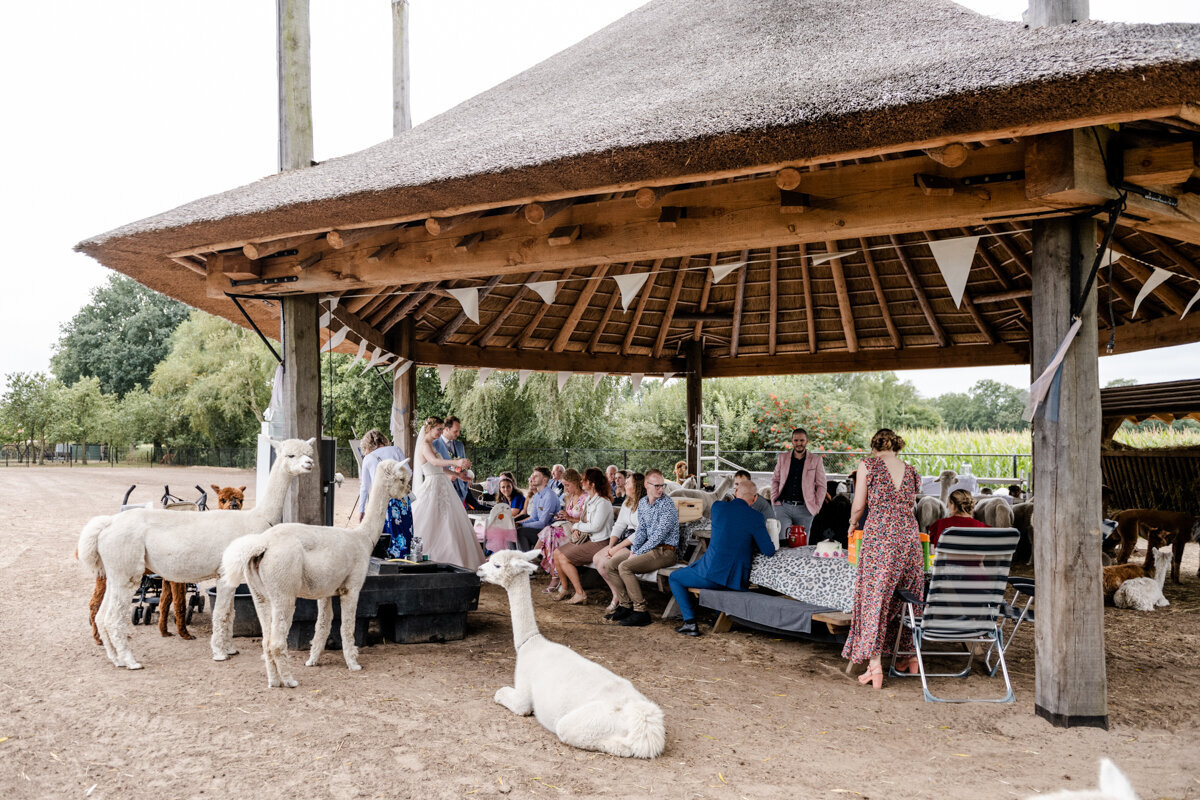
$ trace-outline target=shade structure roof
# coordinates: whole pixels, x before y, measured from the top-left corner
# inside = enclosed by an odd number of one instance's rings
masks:
[[[709,374],[1027,362],[1030,296],[1030,218],[1100,205],[1117,191],[1085,170],[1092,141],[1110,157],[1145,148],[1156,153],[1140,184],[1178,201],[1173,206],[1134,195],[1113,249],[1124,256],[1112,274],[1113,313],[1101,312],[1101,326],[1127,323],[1117,345],[1131,349],[1200,339],[1194,317],[1173,325],[1200,273],[1194,178],[1176,157],[1200,137],[1200,26],[1085,23],[1038,30],[991,19],[942,0],[864,4],[839,0],[749,0],[721,3],[656,0],[560,54],[400,136],[369,149],[212,196],[81,242],[78,249],[158,290],[240,322],[226,292],[265,296],[308,291],[342,298],[334,316],[352,329],[342,349],[353,350],[360,339],[392,349],[404,319],[416,325],[410,355],[426,363],[634,372],[672,371],[684,339],[702,338]],[[962,306],[952,302],[927,243],[965,235],[982,235]],[[613,275],[652,272],[634,303],[623,309]],[[1176,272],[1132,317],[1137,290],[1156,266]],[[481,287],[479,322],[467,319],[449,289]],[[548,304],[525,283],[558,280],[554,301]],[[747,264],[716,284],[710,264]],[[1064,160],[1079,167],[1065,186],[1054,166]],[[269,305],[250,302],[250,315],[269,323]],[[848,253],[820,263],[812,255]]]
[[[1149,419],[1156,419],[1169,423],[1177,419],[1200,419],[1200,380],[1182,380],[1178,381],[1104,388],[1100,392],[1102,416],[1106,419],[1112,418],[1137,422]]]

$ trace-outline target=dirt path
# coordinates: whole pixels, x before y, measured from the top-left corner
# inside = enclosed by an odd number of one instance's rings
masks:
[[[196,468],[9,468],[0,475],[0,798],[328,798],[509,796],[722,798],[837,797],[1021,797],[1038,790],[1093,787],[1099,757],[1111,757],[1129,774],[1141,797],[1200,797],[1200,589],[1195,548],[1187,552],[1183,587],[1166,586],[1172,607],[1149,614],[1107,609],[1110,730],[1052,728],[1033,714],[1032,630],[1019,635],[1010,652],[1018,701],[1013,706],[925,704],[916,680],[894,680],[875,693],[844,677],[837,648],[740,631],[688,640],[661,623],[637,630],[603,625],[597,606],[564,608],[534,589],[541,630],[628,677],[666,712],[668,739],[665,756],[650,762],[617,759],[567,748],[530,718],[516,718],[491,700],[496,689],[510,682],[514,659],[506,597],[494,587],[485,587],[465,640],[441,645],[378,645],[362,649],[363,672],[351,674],[335,651],[315,670],[296,664],[299,689],[267,690],[257,640],[238,639],[243,652],[224,664],[210,659],[208,615],[196,616],[194,641],[160,638],[156,628],[136,627],[134,648],[145,670],[115,670],[89,636],[86,617],[91,580],[71,557],[79,531],[91,515],[113,511],[130,483],[140,484],[134,500],[157,499],[165,482],[189,498],[193,484],[254,484],[246,471]],[[998,681],[974,675],[960,689],[977,694],[999,690]],[[351,481],[339,495],[338,521],[343,525],[358,486]]]

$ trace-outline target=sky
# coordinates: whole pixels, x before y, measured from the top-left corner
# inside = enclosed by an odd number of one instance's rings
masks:
[[[0,373],[46,370],[61,328],[111,273],[71,247],[84,238],[273,173],[277,166],[275,3],[240,0],[110,0],[59,0],[6,5],[0,16],[0,105],[6,112],[0,135],[5,162],[0,207],[7,222],[6,291],[0,300]],[[641,0],[411,0],[411,112],[417,125],[573,44],[643,4]],[[391,136],[391,29],[389,0],[310,0],[315,159],[322,160],[366,148]],[[1101,384],[1122,376],[1144,382],[1194,377],[1200,372],[1200,344],[1100,359]],[[1200,22],[1200,2],[1189,0],[1091,0],[1093,19],[1134,22]],[[926,396],[965,390],[984,377],[1028,387],[1028,366],[902,372]],[[1027,0],[970,0],[962,5],[999,18],[1018,20]]]

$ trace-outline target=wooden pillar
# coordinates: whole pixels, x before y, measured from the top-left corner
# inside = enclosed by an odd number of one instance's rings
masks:
[[[415,451],[415,443],[418,427],[416,418],[417,400],[417,366],[415,362],[405,373],[393,379],[393,403],[399,413],[400,429],[392,433],[395,439],[393,444],[399,447],[411,460]],[[414,348],[414,323],[411,317],[403,320],[399,326],[399,356],[411,361]]]
[[[701,473],[700,452],[702,409],[702,344],[700,340],[694,339],[687,342],[685,346],[686,354],[686,458],[688,472],[697,476],[699,486]]]
[[[1035,552],[1037,592],[1036,659],[1036,712],[1056,726],[1107,726],[1106,684],[1100,524],[1102,519],[1100,452],[1101,425],[1098,373],[1096,293],[1094,287],[1080,309],[1081,330],[1064,358],[1059,376],[1034,420]],[[1059,219],[1033,222],[1033,374],[1038,375],[1046,367],[1072,323],[1072,305],[1088,275],[1096,252],[1096,223],[1090,219]]]
[[[392,0],[393,42],[393,136],[411,128],[409,51],[408,40],[409,16],[409,0]]]
[[[311,105],[310,62],[309,0],[277,0],[277,45],[279,109],[279,171],[287,171],[311,166],[313,157],[313,135]]]
[[[287,423],[287,437],[307,439],[315,437],[314,454],[317,464],[312,472],[299,478],[289,491],[283,518],[285,522],[302,522],[308,524],[324,524],[320,454],[321,432],[320,342],[318,332],[318,303],[315,295],[300,295],[282,300],[283,327],[284,381],[282,397],[284,414]]]

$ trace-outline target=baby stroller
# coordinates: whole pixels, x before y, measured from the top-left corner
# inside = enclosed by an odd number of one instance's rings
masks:
[[[155,611],[159,606],[162,599],[162,578],[155,574],[145,574],[133,599],[132,624],[150,625]],[[200,494],[196,501],[187,501],[172,494],[168,486],[164,486],[164,491],[160,501],[164,509],[172,510],[207,511],[207,493],[198,485],[194,487]],[[204,611],[204,594],[198,590],[195,584],[190,583],[185,585],[185,592],[187,599],[186,623],[190,623],[194,611]],[[127,501],[137,485],[131,485],[123,498],[121,510],[125,511],[133,508],[149,508],[154,505],[150,502],[130,505]]]

